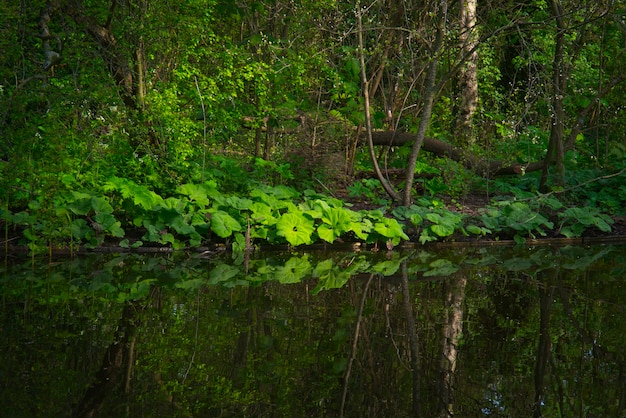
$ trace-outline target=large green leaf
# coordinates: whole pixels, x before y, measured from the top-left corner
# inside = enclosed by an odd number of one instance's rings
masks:
[[[162,197],[147,188],[147,187],[137,184],[131,180],[117,177],[111,177],[104,187],[105,190],[116,190],[125,198],[131,198],[135,204],[146,210],[151,210],[163,201]]]
[[[209,205],[209,200],[205,186],[196,184],[192,184],[188,183],[180,186],[176,190],[177,192],[186,196],[192,201],[194,201],[201,206],[205,206]]]
[[[209,276],[209,284],[218,284],[226,282],[230,280],[235,277],[241,273],[240,269],[234,266],[227,264],[218,264],[210,271]]]
[[[231,208],[239,210],[247,210],[251,207],[254,202],[252,200],[235,196],[230,196],[224,199],[224,205]]]
[[[242,227],[238,221],[225,211],[219,210],[212,214],[211,221],[211,228],[219,237],[224,238],[231,236],[234,231],[241,231]]]
[[[396,273],[400,267],[402,260],[398,259],[393,259],[391,260],[387,260],[377,263],[372,266],[372,270],[384,276],[390,276]]]
[[[390,239],[395,246],[402,240],[400,239],[409,240],[409,238],[404,231],[402,227],[397,220],[389,218],[382,218],[381,221],[375,223],[374,227],[375,231],[384,237]]]
[[[269,205],[265,203],[261,202],[253,202],[250,206],[251,213],[250,218],[253,222],[263,224],[268,224],[270,225],[276,222],[275,214],[273,208]]]
[[[112,214],[113,212],[113,208],[105,198],[96,196],[91,197],[91,205],[95,213],[103,213]]]
[[[283,215],[281,217],[276,224],[277,234],[285,238],[289,244],[296,246],[304,244],[307,245],[312,243],[312,235],[314,231],[314,222],[303,214],[302,212],[291,212]]]
[[[352,225],[352,217],[347,209],[341,208],[332,208],[328,207],[322,211],[322,220],[324,223],[318,227],[318,236],[325,241],[332,243],[343,234],[349,231]]]
[[[95,222],[96,222],[101,226],[103,230],[108,232],[112,235],[116,237],[124,237],[124,231],[121,227],[121,223],[115,219],[113,215],[109,213],[97,213],[94,218]]]

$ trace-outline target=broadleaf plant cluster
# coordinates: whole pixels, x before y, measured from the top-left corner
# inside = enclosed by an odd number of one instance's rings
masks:
[[[310,190],[301,193],[287,186],[257,186],[246,196],[221,193],[213,180],[198,184],[187,183],[177,187],[173,195],[164,197],[144,186],[124,178],[112,177],[97,191],[68,191],[55,202],[55,213],[51,216],[43,217],[39,210],[41,206],[34,201],[27,210],[14,213],[4,209],[1,216],[9,228],[21,228],[24,242],[33,251],[37,252],[52,245],[84,246],[94,248],[109,240],[120,246],[137,248],[146,245],[160,245],[178,249],[218,243],[230,244],[235,251],[251,249],[260,244],[300,246],[320,242],[333,243],[340,239],[350,239],[374,244],[380,242],[394,246],[409,238],[398,220],[386,216],[382,210],[352,210],[340,200],[322,195]]]
[[[393,210],[379,209],[354,210],[349,203],[308,189],[302,192],[287,186],[256,185],[247,195],[225,193],[219,190],[216,181],[182,184],[169,196],[162,196],[145,186],[128,179],[113,176],[97,189],[76,191],[75,179],[65,179],[69,189],[58,194],[51,206],[37,199],[31,201],[27,209],[14,213],[5,208],[0,213],[0,217],[5,223],[6,240],[17,231],[21,231],[19,242],[35,254],[65,246],[73,251],[79,247],[94,248],[107,244],[132,249],[147,246],[162,246],[177,250],[218,244],[227,246],[236,252],[274,245],[304,246],[318,243],[359,242],[392,249],[403,242],[414,241],[423,244],[440,241],[475,239],[488,236],[493,239],[512,239],[518,243],[549,235],[571,238],[580,237],[590,228],[609,233],[614,219],[594,208],[566,207],[554,196],[519,193],[519,199],[494,200],[474,217],[449,208],[436,198],[420,198],[410,207],[400,206]]]

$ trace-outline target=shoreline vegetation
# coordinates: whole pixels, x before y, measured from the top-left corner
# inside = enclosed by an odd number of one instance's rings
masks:
[[[515,190],[516,195],[497,196],[488,200],[484,196],[456,200],[449,197],[421,197],[410,206],[392,206],[376,190],[376,182],[363,180],[349,190],[344,200],[310,190],[300,191],[288,186],[257,186],[244,196],[220,193],[214,181],[197,184],[190,183],[179,186],[171,196],[163,197],[147,187],[124,178],[112,177],[98,191],[78,190],[76,180],[67,176],[63,182],[68,186],[66,192],[57,195],[52,207],[33,201],[27,209],[15,213],[6,208],[0,211],[5,254],[23,253],[57,255],[70,255],[91,252],[165,253],[179,251],[207,254],[222,252],[245,252],[302,249],[321,249],[384,251],[407,248],[512,245],[560,245],[626,242],[626,226],[622,217],[612,217],[592,207],[567,207],[553,194],[536,194]]]

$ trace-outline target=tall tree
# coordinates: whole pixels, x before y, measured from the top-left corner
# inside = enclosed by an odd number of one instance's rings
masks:
[[[460,52],[465,58],[465,62],[459,71],[458,80],[458,85],[460,100],[458,113],[456,118],[455,129],[456,135],[460,140],[456,145],[470,145],[475,141],[475,136],[472,129],[473,127],[472,120],[477,108],[478,98],[478,54],[477,47],[478,43],[477,22],[477,0],[462,0],[460,10],[460,34],[459,36]]]

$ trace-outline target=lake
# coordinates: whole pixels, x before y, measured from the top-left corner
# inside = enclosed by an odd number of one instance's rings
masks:
[[[95,254],[69,259],[6,259],[1,269],[0,416],[13,417],[497,417],[626,417],[626,320],[626,245],[561,246],[422,249],[388,252],[350,251],[302,251],[250,254]]]

